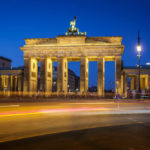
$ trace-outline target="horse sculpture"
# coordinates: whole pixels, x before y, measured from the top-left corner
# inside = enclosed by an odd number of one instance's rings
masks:
[[[75,15],[74,20],[70,21],[70,26],[72,27],[69,27],[67,33],[66,31],[66,35],[86,35],[86,32],[82,32],[80,33],[78,28],[76,26],[76,22],[77,18]]]

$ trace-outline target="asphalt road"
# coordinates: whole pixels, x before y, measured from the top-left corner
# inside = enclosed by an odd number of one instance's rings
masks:
[[[102,149],[107,150],[116,149],[124,149],[135,150],[150,149],[150,102],[135,102],[125,103],[90,101],[71,101],[67,102],[50,102],[28,103],[13,103],[13,105],[9,103],[0,103],[0,150],[15,149],[59,149],[88,149]]]

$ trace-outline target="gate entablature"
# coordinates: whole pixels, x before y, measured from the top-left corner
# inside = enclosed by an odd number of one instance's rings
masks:
[[[124,45],[120,44],[122,43],[122,37],[88,37],[80,35],[75,35],[77,36],[59,36],[55,38],[33,39],[25,39],[26,44],[20,49],[24,51],[24,56],[27,57],[39,57],[43,56],[58,57],[62,56],[67,57],[73,57],[90,56],[94,56],[92,57],[99,56],[121,56],[123,53],[124,49]]]
[[[93,45],[122,45],[122,37],[120,36],[104,37],[89,37],[82,35],[75,35],[71,36],[61,35],[54,38],[37,38],[25,39],[25,45],[27,46],[32,45],[36,46],[34,45],[41,45],[46,46],[50,45],[53,46],[51,45],[57,46],[59,44],[63,46],[63,44],[72,45],[77,45],[81,44],[88,45],[92,44]]]

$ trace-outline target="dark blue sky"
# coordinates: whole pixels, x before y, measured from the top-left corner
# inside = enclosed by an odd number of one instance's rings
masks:
[[[143,48],[142,57],[142,64],[145,64],[146,62],[150,62],[150,55],[149,51],[150,43],[149,39],[150,35],[150,0],[74,0],[9,0],[0,0],[0,55],[12,59],[12,66],[18,66],[23,65],[23,54],[19,48],[24,45],[24,38],[40,38],[55,37],[58,35],[62,35],[66,32],[69,25],[69,21],[73,19],[73,16],[77,15],[77,25],[82,32],[87,32],[87,36],[123,36],[123,43],[125,46],[125,50],[122,58],[125,66],[130,65],[134,65],[138,62],[136,54],[137,35],[137,31],[140,30],[141,38],[141,43]],[[90,63],[90,68],[93,69],[92,74],[90,74],[90,85],[96,84],[96,63]],[[78,69],[79,63],[76,67],[75,64],[68,64],[78,75],[80,70]]]

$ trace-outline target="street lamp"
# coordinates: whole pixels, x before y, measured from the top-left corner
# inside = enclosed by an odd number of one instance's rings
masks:
[[[140,80],[140,61],[142,48],[140,43],[140,39],[139,32],[138,33],[138,39],[137,52],[139,54],[137,54],[139,61],[139,67],[138,65],[139,73],[139,79],[138,77],[139,81],[138,80],[139,83],[139,87],[138,92],[141,93]]]

